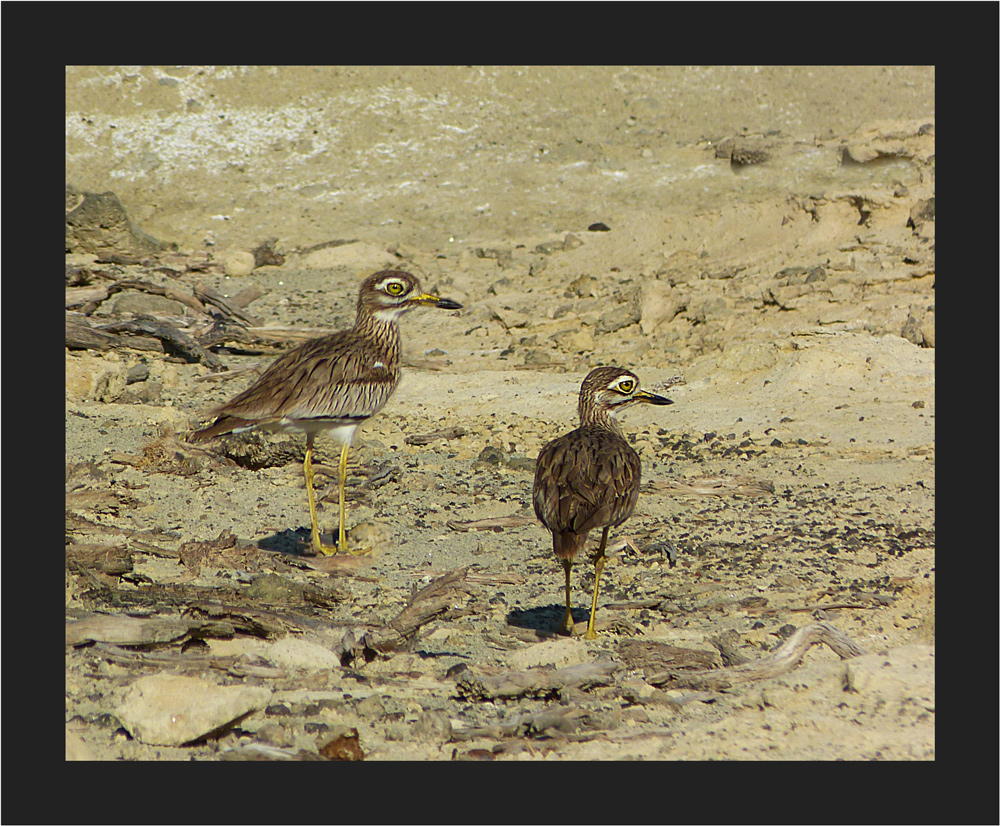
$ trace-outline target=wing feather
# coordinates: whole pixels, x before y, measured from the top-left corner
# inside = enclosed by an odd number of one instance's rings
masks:
[[[357,420],[374,415],[386,404],[399,380],[398,359],[389,351],[382,353],[369,345],[359,349],[352,331],[343,331],[306,342],[275,360],[252,386],[212,412],[220,419],[216,424],[221,426],[224,419],[260,425],[285,418],[302,419],[315,418]]]
[[[631,514],[636,504],[642,465],[635,451],[617,435],[597,428],[579,428],[545,445],[538,457],[533,494],[533,504],[536,515],[547,528],[555,533],[570,532],[582,535],[597,527],[621,525]]]

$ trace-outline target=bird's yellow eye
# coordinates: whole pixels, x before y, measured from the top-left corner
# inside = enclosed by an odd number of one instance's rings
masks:
[[[616,388],[618,391],[624,394],[631,394],[635,387],[635,381],[631,379],[626,379],[619,382]]]
[[[404,291],[404,284],[394,281],[385,285],[385,291],[392,296],[400,296]]]

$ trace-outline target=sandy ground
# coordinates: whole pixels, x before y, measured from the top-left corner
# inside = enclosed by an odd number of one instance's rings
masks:
[[[361,430],[352,454],[348,524],[373,553],[335,564],[297,555],[308,519],[299,441],[272,436],[258,445],[264,468],[245,468],[225,441],[197,451],[182,440],[210,407],[238,393],[273,356],[221,351],[224,373],[157,351],[67,351],[67,754],[98,759],[299,759],[362,754],[367,759],[934,759],[934,80],[932,68],[363,68],[91,67],[67,69],[67,184],[83,192],[115,191],[136,225],[176,251],[103,264],[67,235],[68,265],[188,292],[200,284],[231,297],[253,286],[261,295],[245,308],[263,328],[322,332],[350,325],[359,279],[385,266],[409,270],[464,309],[413,313],[403,320],[405,376],[385,411]],[[612,536],[594,642],[553,635],[561,615],[562,572],[530,507],[533,460],[543,443],[573,427],[580,380],[598,364],[626,365],[676,404],[629,411],[623,427],[643,460],[643,490],[635,515]],[[676,679],[693,657],[721,669],[764,659],[812,622],[832,625],[866,653],[846,659],[817,644],[792,671],[706,691]],[[416,590],[454,569],[467,569],[464,588],[405,644],[365,657],[354,641],[399,616]],[[91,324],[119,320],[147,294],[123,291],[89,309]],[[115,546],[131,560],[122,570],[81,566],[79,546]],[[594,574],[585,558],[573,570],[575,618],[585,623]],[[527,670],[555,687],[496,693],[482,683]],[[336,481],[323,476],[323,527],[336,525]],[[267,240],[284,262],[248,269],[249,253]],[[214,711],[176,734],[194,695]],[[182,326],[199,322],[181,303],[154,309]],[[573,683],[565,667],[604,669],[607,679]],[[320,443],[319,462],[336,465],[337,445]],[[473,531],[464,523],[504,517],[507,524]],[[211,261],[198,273],[176,262]]]

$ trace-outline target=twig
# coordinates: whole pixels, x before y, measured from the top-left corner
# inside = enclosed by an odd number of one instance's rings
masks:
[[[509,527],[520,527],[535,523],[533,518],[514,516],[499,517],[469,521],[448,520],[445,525],[450,529],[462,532],[473,530],[499,530]]]
[[[462,437],[468,434],[464,427],[456,426],[439,430],[424,434],[415,434],[404,438],[404,444],[422,446],[432,442],[441,439],[449,440]]]
[[[584,689],[597,685],[611,684],[614,673],[622,667],[613,662],[593,662],[580,664],[563,668],[545,667],[534,668],[524,671],[508,672],[492,676],[480,676],[468,675],[459,680],[457,687],[461,695],[472,699],[487,700],[500,698],[507,699],[523,696],[552,696],[569,687]]]
[[[517,574],[486,574],[468,573],[465,578],[467,582],[478,584],[491,585],[522,584],[526,581],[524,576]],[[439,572],[427,571],[413,571],[410,575],[414,577],[435,576],[439,576]]]
[[[362,654],[367,661],[378,655],[387,655],[409,646],[422,626],[451,610],[460,608],[474,592],[474,588],[466,581],[468,568],[459,568],[439,577],[412,595],[407,605],[386,626],[368,631],[358,639],[353,631],[345,635],[342,644],[342,660],[350,661]]]
[[[189,336],[175,327],[149,315],[137,315],[132,320],[117,322],[102,326],[100,330],[110,333],[135,333],[151,335],[169,345],[190,362],[201,362],[214,371],[224,370],[225,366],[217,356],[204,348]]]
[[[248,326],[255,326],[260,324],[260,320],[243,311],[241,307],[226,298],[212,288],[204,284],[196,284],[194,288],[195,297],[221,311],[223,315],[231,319],[237,320]]]
[[[803,627],[794,634],[776,651],[769,656],[752,662],[725,668],[683,673],[671,669],[648,677],[647,682],[654,685],[669,684],[671,688],[685,688],[723,690],[736,684],[755,681],[780,675],[793,669],[802,659],[809,647],[821,643],[828,645],[842,660],[863,655],[864,651],[834,626],[824,622],[818,622]]]
[[[738,496],[756,497],[774,495],[774,484],[766,480],[760,480],[747,476],[730,477],[717,476],[683,480],[659,480],[650,482],[648,489],[652,492],[676,495],[717,496]]]

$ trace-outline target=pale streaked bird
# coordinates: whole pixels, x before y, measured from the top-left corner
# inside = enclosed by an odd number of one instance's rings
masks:
[[[254,384],[227,403],[210,411],[216,421],[191,435],[195,441],[256,428],[273,432],[298,432],[306,434],[304,472],[311,517],[311,543],[317,553],[328,555],[347,548],[345,520],[345,492],[348,450],[357,427],[384,408],[400,379],[400,341],[398,325],[401,315],[422,305],[451,310],[462,309],[457,302],[422,292],[418,278],[406,271],[388,270],[369,275],[360,286],[354,327],[302,343],[273,362]],[[312,464],[314,439],[325,432],[343,444],[339,464],[339,532],[336,546],[323,545],[318,523]]]

